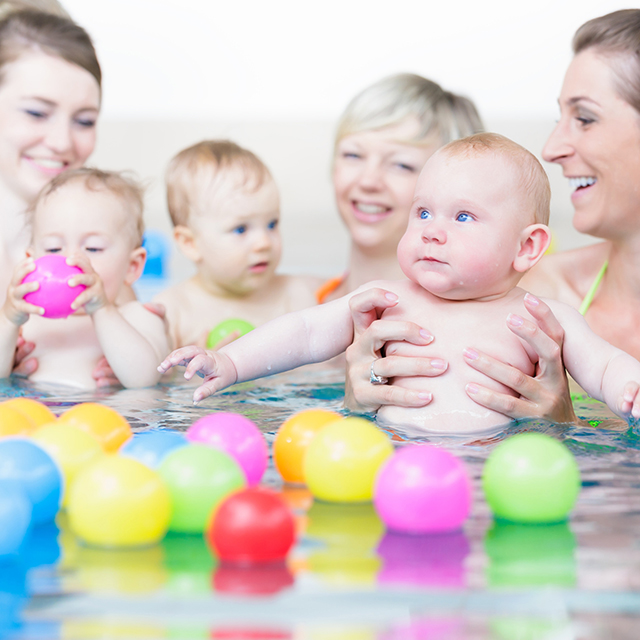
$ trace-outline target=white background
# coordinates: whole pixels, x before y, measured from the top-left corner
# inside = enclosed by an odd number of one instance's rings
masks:
[[[630,5],[612,0],[385,0],[62,0],[64,6],[94,39],[104,71],[104,114],[105,118],[171,118],[314,119],[337,118],[349,99],[360,89],[390,73],[412,71],[434,80],[448,89],[472,97],[486,120],[506,115],[556,117],[556,101],[563,74],[570,59],[570,39],[576,28],[588,19]]]

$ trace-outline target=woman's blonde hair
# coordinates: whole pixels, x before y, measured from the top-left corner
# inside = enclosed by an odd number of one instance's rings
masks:
[[[640,113],[640,9],[627,9],[613,12],[590,20],[585,23],[576,31],[572,43],[574,54],[578,54],[588,49],[594,49],[608,58],[612,70],[614,74],[617,90],[620,96]]]
[[[398,124],[409,117],[415,117],[421,125],[415,139],[406,141],[417,144],[426,143],[431,144],[435,139],[442,144],[483,131],[483,125],[475,105],[469,99],[444,90],[437,83],[415,74],[404,73],[387,77],[366,88],[353,98],[345,110],[338,124],[336,135],[336,144],[346,136],[363,131],[379,129]]]
[[[100,88],[102,79],[101,70],[91,38],[84,29],[71,20],[57,2],[41,0],[18,2],[0,2],[0,82],[1,84],[4,66],[15,61],[26,51],[38,51],[60,58],[89,72],[95,79]]]

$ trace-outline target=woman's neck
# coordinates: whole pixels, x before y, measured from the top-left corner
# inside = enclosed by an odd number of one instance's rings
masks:
[[[357,246],[352,244],[347,278],[348,290],[351,291],[360,286],[373,280],[396,280],[404,277],[399,265],[397,257],[397,251],[395,250],[382,254],[379,252],[368,252]]]
[[[629,300],[637,300],[640,304],[640,239],[629,242],[621,243],[610,243],[610,249],[606,277],[606,288],[610,294],[622,297]]]
[[[0,181],[0,225],[2,229],[0,243],[5,253],[18,249],[21,250],[27,247],[15,246],[19,245],[25,231],[25,218],[24,214],[27,208],[28,204],[13,191],[8,188]]]

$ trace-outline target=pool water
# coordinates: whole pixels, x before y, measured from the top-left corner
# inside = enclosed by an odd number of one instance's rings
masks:
[[[194,638],[266,638],[384,640],[611,640],[640,638],[640,429],[617,420],[601,404],[579,397],[575,402],[577,414],[592,425],[567,427],[538,422],[519,422],[485,442],[438,438],[436,442],[462,458],[473,476],[475,488],[474,508],[462,531],[439,536],[409,536],[387,532],[370,504],[340,505],[314,502],[304,487],[284,487],[271,464],[263,482],[281,491],[295,512],[301,535],[286,564],[249,568],[218,566],[202,537],[169,535],[157,546],[138,550],[114,551],[83,547],[68,530],[63,512],[55,524],[34,529],[19,556],[0,562],[0,637],[13,639]],[[259,425],[270,444],[280,424],[294,412],[310,408],[341,410],[344,387],[337,371],[294,372],[234,387],[194,408],[191,402],[192,385],[164,385],[151,389],[78,393],[67,388],[31,385],[20,380],[0,387],[0,397],[29,396],[45,402],[57,414],[77,402],[98,401],[123,413],[136,431],[154,428],[186,430],[194,420],[214,410],[241,412]],[[526,429],[548,433],[568,444],[580,464],[583,487],[570,522],[548,526],[528,526],[494,522],[479,487],[483,462],[499,440]],[[388,430],[395,443],[430,440]]]

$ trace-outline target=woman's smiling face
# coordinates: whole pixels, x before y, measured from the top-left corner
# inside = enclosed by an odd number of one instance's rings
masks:
[[[338,210],[355,244],[369,250],[394,251],[406,228],[417,179],[426,161],[437,150],[437,145],[419,145],[405,142],[413,139],[419,131],[418,119],[408,118],[400,123],[380,129],[364,131],[345,136],[338,142],[334,161],[333,180]]]
[[[28,51],[3,67],[0,87],[0,179],[9,190],[27,203],[33,200],[42,187],[57,175],[68,169],[82,166],[94,149],[96,140],[96,123],[100,106],[100,89],[94,77],[87,71],[58,57],[35,51]]]
[[[559,100],[561,116],[543,150],[545,161],[559,163],[573,190],[571,198],[575,210],[574,226],[580,232],[612,240],[627,238],[640,229],[640,115],[616,90],[616,77],[611,65],[618,62],[612,54],[603,54],[592,48],[583,51],[575,56],[567,71]]]

